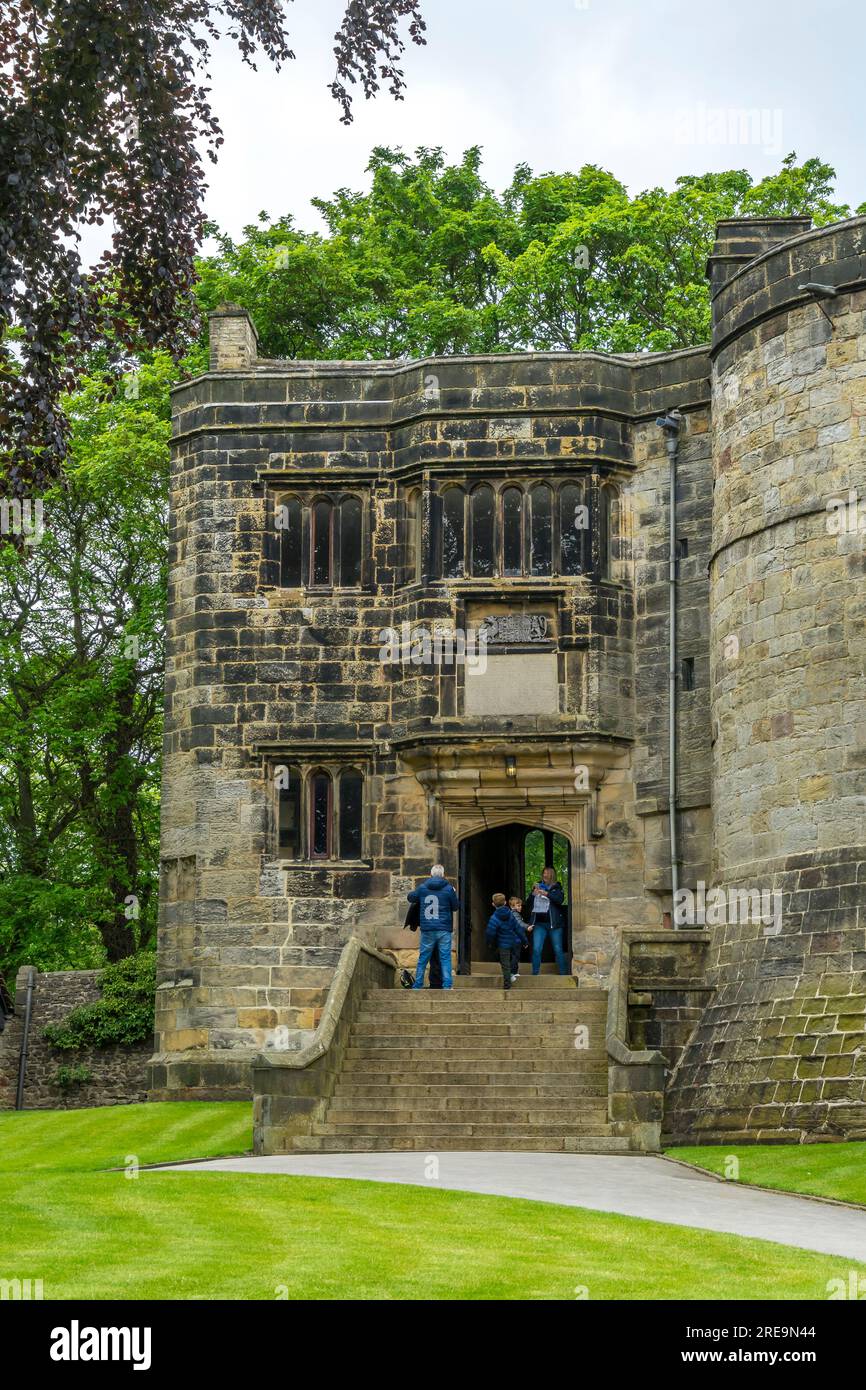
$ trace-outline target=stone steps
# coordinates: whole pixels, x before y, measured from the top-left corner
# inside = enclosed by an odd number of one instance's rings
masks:
[[[623,1154],[631,1152],[629,1139],[608,1134],[570,1134],[552,1136],[545,1133],[519,1133],[514,1131],[507,1135],[476,1134],[455,1136],[437,1131],[424,1131],[409,1136],[333,1134],[294,1137],[293,1151],[305,1153],[393,1152],[412,1152],[425,1153],[489,1151],[502,1152],[569,1152],[574,1153]]]
[[[399,1042],[409,1038],[430,1038],[437,1041],[441,1038],[464,1038],[468,1044],[502,1038],[523,1038],[542,1044],[545,1040],[565,1041],[569,1038],[574,1046],[575,1028],[586,1027],[590,1039],[594,1033],[601,1040],[606,1036],[600,1022],[596,1024],[583,1019],[561,1020],[551,1023],[529,1018],[503,1023],[421,1023],[416,1019],[407,1019],[405,1023],[396,1023],[392,1018],[378,1023],[354,1023],[353,1037],[360,1041],[369,1038]]]
[[[312,1134],[292,1141],[296,1152],[426,1152],[468,1150],[551,1152],[629,1152],[629,1140],[613,1133],[608,1122],[608,1061],[605,1041],[607,997],[601,990],[578,992],[572,979],[555,975],[522,978],[512,991],[503,992],[499,972],[463,977],[455,991],[370,990],[351,1029],[341,1071],[323,1120],[314,1123]],[[590,1047],[575,1047],[577,1028],[587,1028]]]
[[[581,1134],[598,1135],[606,1133],[607,1127],[603,1121],[564,1120],[562,1116],[546,1121],[532,1119],[511,1121],[504,1118],[498,1123],[479,1121],[475,1123],[453,1121],[434,1114],[417,1121],[409,1117],[404,1122],[385,1121],[329,1121],[313,1124],[313,1133],[318,1135],[375,1136],[400,1138],[414,1135],[418,1132],[435,1131],[450,1138],[487,1136],[492,1139],[507,1137],[517,1130],[527,1134],[537,1133],[549,1137],[562,1137]]]
[[[467,1023],[479,1027],[493,1027],[519,1023],[593,1023],[603,1026],[606,1022],[606,1011],[579,1004],[549,1004],[545,1006],[525,999],[513,1003],[502,1001],[496,1009],[487,1008],[486,998],[484,1008],[466,1009],[361,1009],[355,1024],[381,1029],[383,1023],[394,1023],[401,1027],[408,1027],[415,1023],[422,1027],[434,1027],[438,1029],[455,1029]]]
[[[478,1052],[487,1050],[494,1057],[501,1048],[549,1048],[554,1051],[593,1052],[602,1056],[602,1033],[594,1047],[574,1048],[574,1029],[550,1029],[549,1033],[527,1032],[517,1030],[494,1034],[484,1033],[376,1033],[365,1033],[353,1038],[352,1046],[360,1049],[377,1048],[381,1051],[390,1048],[406,1048],[410,1051],[440,1051],[448,1055],[456,1048]]]
[[[462,1106],[430,1106],[425,1103],[426,1098],[419,1098],[416,1106],[394,1106],[368,1109],[358,1106],[330,1106],[324,1132],[329,1132],[331,1127],[346,1128],[356,1132],[371,1132],[368,1127],[384,1132],[407,1125],[422,1129],[463,1127],[468,1125],[472,1131],[479,1125],[486,1127],[529,1128],[566,1125],[569,1130],[606,1128],[607,1119],[607,1098],[590,1100],[582,1099],[579,1104],[565,1102],[553,1108],[522,1107],[470,1104]]]
[[[468,991],[481,992],[492,990],[498,991],[500,995],[504,993],[500,967],[491,963],[490,973],[474,973],[468,976],[454,976],[454,987],[452,991],[426,990],[413,992],[421,997],[426,994],[438,995]],[[574,977],[543,973],[537,976],[521,973],[511,992],[530,990],[534,993],[577,992],[577,984]],[[414,991],[408,990],[399,991],[408,995]]]
[[[398,1055],[404,1068],[416,1063],[427,1065],[434,1059],[454,1062],[500,1064],[507,1065],[522,1062],[521,1070],[547,1070],[556,1062],[555,1070],[563,1070],[570,1065],[579,1070],[590,1059],[600,1062],[603,1055],[601,1050],[578,1050],[563,1044],[546,1050],[543,1057],[539,1056],[540,1044],[527,1042],[521,1045],[512,1039],[495,1048],[461,1045],[460,1040],[451,1046],[453,1040],[414,1040],[411,1046],[401,1039],[394,1039],[390,1045],[379,1042],[347,1047],[346,1056],[349,1063],[362,1063],[386,1060],[390,1054]],[[494,1071],[502,1068],[498,1065],[492,1065]]]
[[[559,1087],[533,1095],[531,1087],[501,1086],[492,1087],[408,1086],[400,1088],[400,1095],[396,1094],[396,1088],[376,1087],[374,1095],[359,1095],[355,1090],[346,1090],[331,1096],[331,1108],[344,1109],[349,1106],[377,1112],[443,1108],[477,1112],[489,1109],[554,1109],[558,1106],[607,1105],[606,1091],[569,1090]],[[524,1091],[531,1094],[514,1095],[514,1091]],[[478,1090],[482,1091],[480,1095],[467,1094]]]
[[[413,1100],[420,1095],[433,1098],[443,1096],[452,1098],[455,1104],[475,1104],[480,1101],[492,1105],[541,1098],[545,1101],[566,1103],[583,1098],[607,1098],[607,1075],[600,1072],[597,1079],[575,1081],[565,1073],[558,1077],[536,1074],[536,1084],[510,1084],[518,1080],[519,1074],[505,1073],[491,1075],[483,1085],[478,1073],[454,1074],[441,1073],[434,1077],[426,1076],[415,1084],[405,1084],[405,1078],[388,1084],[380,1077],[378,1084],[338,1082],[333,1094],[334,1104],[351,1097],[359,1104],[369,1101],[371,1106],[380,1104],[393,1096],[394,1101]]]
[[[369,1013],[421,1012],[441,1013],[450,1011],[475,1013],[480,1009],[486,1013],[494,1013],[503,1009],[561,1009],[569,1006],[601,1012],[607,1008],[607,995],[600,990],[525,990],[517,983],[512,990],[489,991],[443,990],[379,990],[379,999],[369,993],[360,1006]]]
[[[408,1022],[415,1020],[447,1023],[460,1021],[486,1023],[506,1022],[528,1018],[551,1020],[576,1017],[598,1020],[606,1020],[606,1008],[595,1003],[584,1003],[575,998],[552,998],[514,999],[511,994],[493,998],[481,997],[477,1005],[468,1003],[465,997],[450,999],[439,1008],[422,1003],[418,1007],[370,1008],[365,1004],[359,1013],[357,1022],[378,1023],[386,1019]]]
[[[451,1052],[446,1055],[441,1048],[432,1057],[429,1051],[419,1050],[409,1056],[394,1048],[347,1057],[341,1075],[353,1082],[368,1075],[377,1079],[385,1073],[398,1081],[425,1080],[434,1071],[449,1078],[444,1084],[458,1084],[456,1076],[471,1076],[475,1083],[487,1081],[494,1085],[496,1076],[531,1075],[567,1075],[579,1080],[601,1078],[607,1079],[607,1059],[600,1054],[564,1052],[556,1057],[539,1057],[536,1049],[524,1049],[515,1056],[508,1056],[501,1050],[494,1056],[480,1054],[477,1048],[467,1057],[465,1053]]]

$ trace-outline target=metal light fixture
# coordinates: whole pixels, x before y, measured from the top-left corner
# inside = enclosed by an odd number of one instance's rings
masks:
[[[517,775],[517,761],[515,756],[511,755],[507,755],[505,758],[505,766],[506,774],[509,779],[516,779]]]
[[[815,297],[820,299],[831,298],[836,298],[839,293],[838,288],[834,285],[817,282],[807,282],[799,287],[800,292],[809,293]]]
[[[839,295],[839,290],[835,285],[810,281],[798,286],[799,291],[810,296],[816,303],[820,311],[833,328],[833,321],[821,301],[836,299]]]

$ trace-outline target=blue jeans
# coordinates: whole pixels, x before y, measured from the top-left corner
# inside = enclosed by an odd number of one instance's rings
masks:
[[[452,986],[451,947],[452,932],[446,930],[427,930],[421,929],[421,943],[413,990],[423,989],[427,967],[434,950],[438,950],[438,954],[442,972],[443,990],[450,990]]]
[[[532,935],[532,975],[539,975],[541,967],[541,959],[545,941],[550,933],[560,976],[569,974],[568,965],[563,946],[564,928],[535,923]]]

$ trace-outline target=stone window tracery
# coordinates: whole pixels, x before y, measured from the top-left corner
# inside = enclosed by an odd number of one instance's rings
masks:
[[[484,481],[470,490],[459,484],[448,484],[434,503],[438,502],[438,544],[433,566],[433,574],[446,579],[507,577],[584,576],[596,571],[601,579],[614,579],[620,552],[620,494],[615,486],[605,483],[596,494],[598,546],[598,561],[593,560],[593,495],[589,479],[577,478],[554,487],[544,481],[526,486],[508,481],[497,487]]]
[[[277,526],[279,534],[280,587],[323,589],[360,587],[362,583],[364,544],[364,512],[361,498],[354,494],[333,494],[305,499],[292,495],[281,498],[277,508]]]
[[[280,859],[301,861],[362,860],[364,848],[364,772],[357,766],[320,766],[306,767],[280,765],[276,769],[278,791],[276,813],[277,848]]]
[[[346,769],[339,776],[339,847],[340,859],[345,860],[361,859],[362,855],[363,829],[363,777],[356,769]]]
[[[552,489],[546,484],[542,483],[532,488],[529,497],[530,519],[530,573],[534,576],[546,576],[551,574],[553,557],[553,498]]]
[[[407,502],[407,559],[408,577],[411,582],[419,582],[422,576],[423,558],[422,497],[421,492],[415,488],[409,495]]]
[[[523,535],[524,495],[520,487],[510,486],[503,490],[501,499],[502,521],[502,566],[503,574],[508,577],[521,576],[524,572],[524,539]]]
[[[621,504],[619,492],[612,485],[606,484],[600,492],[599,544],[600,548],[599,567],[602,579],[611,580],[615,578],[617,573],[617,565],[620,558],[619,550],[621,542]]]
[[[559,570],[564,576],[577,576],[587,573],[591,566],[591,556],[589,514],[585,491],[582,483],[570,483],[560,489],[559,495],[560,513],[559,517],[560,545]]]
[[[458,486],[451,486],[444,491],[442,502],[442,544],[441,567],[442,576],[446,578],[462,578],[465,574],[465,525],[466,495],[464,489]]]
[[[282,777],[278,792],[278,846],[280,854],[288,858],[300,858],[302,853],[301,842],[301,775],[299,769],[290,766]]]
[[[492,487],[485,483],[480,485],[473,490],[470,500],[471,534],[470,541],[470,571],[473,577],[489,577],[495,574],[497,531],[495,517],[495,495]]]

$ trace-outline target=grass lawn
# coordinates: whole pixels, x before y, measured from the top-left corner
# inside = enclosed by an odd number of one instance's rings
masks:
[[[866,1142],[826,1144],[728,1147],[685,1147],[667,1150],[669,1156],[723,1176],[729,1176],[731,1156],[738,1161],[737,1181],[797,1193],[827,1197],[866,1205]]]
[[[250,1106],[200,1103],[137,1106],[0,1115],[0,1208],[5,1216],[1,1277],[43,1279],[45,1299],[443,1299],[574,1300],[584,1288],[591,1299],[825,1299],[828,1279],[847,1278],[852,1262],[762,1242],[533,1202],[396,1185],[269,1175],[143,1172],[131,1179],[122,1172],[93,1171],[135,1159],[142,1163],[244,1151],[250,1143]]]
[[[74,1171],[86,1172],[126,1165],[132,1157],[144,1164],[241,1154],[252,1151],[252,1107],[247,1102],[213,1103],[182,1103],[141,1104],[61,1111],[0,1112],[0,1176],[11,1172]]]

